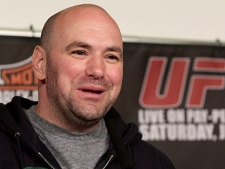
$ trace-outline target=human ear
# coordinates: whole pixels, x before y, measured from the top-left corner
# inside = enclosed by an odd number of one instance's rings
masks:
[[[40,80],[44,80],[46,76],[46,53],[44,49],[40,46],[36,46],[34,49],[32,57],[33,70],[36,77]]]

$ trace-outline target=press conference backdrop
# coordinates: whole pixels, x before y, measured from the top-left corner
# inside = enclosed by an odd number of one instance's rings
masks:
[[[117,101],[114,105],[127,122],[133,122],[137,124],[141,133],[143,134],[143,139],[161,149],[173,162],[177,169],[220,169],[225,168],[225,96],[225,58],[224,47],[213,45],[201,45],[149,43],[124,42],[124,79],[121,93]],[[33,74],[31,62],[31,57],[33,49],[39,42],[39,38],[4,36],[0,36],[0,102],[6,103],[10,101],[12,97],[16,95],[25,97],[34,100],[38,100],[37,85],[37,80]]]

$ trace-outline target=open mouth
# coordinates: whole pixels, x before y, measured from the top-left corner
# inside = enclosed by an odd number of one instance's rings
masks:
[[[96,90],[83,89],[82,91],[87,93],[100,94],[104,91]]]

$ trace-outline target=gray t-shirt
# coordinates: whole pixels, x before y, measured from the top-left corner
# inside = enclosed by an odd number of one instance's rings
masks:
[[[63,169],[93,169],[101,156],[105,153],[108,148],[109,140],[108,132],[107,131],[104,120],[101,120],[99,127],[95,130],[88,133],[76,133],[68,131],[53,124],[40,117],[36,112],[34,106],[26,111],[26,113],[34,128],[42,142],[46,144],[46,145],[57,160]]]

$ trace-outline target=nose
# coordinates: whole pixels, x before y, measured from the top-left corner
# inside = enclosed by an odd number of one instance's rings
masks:
[[[89,76],[96,78],[94,79],[99,79],[104,77],[105,73],[105,64],[103,58],[99,56],[95,56],[97,57],[93,57],[88,60],[86,70],[86,75]]]

